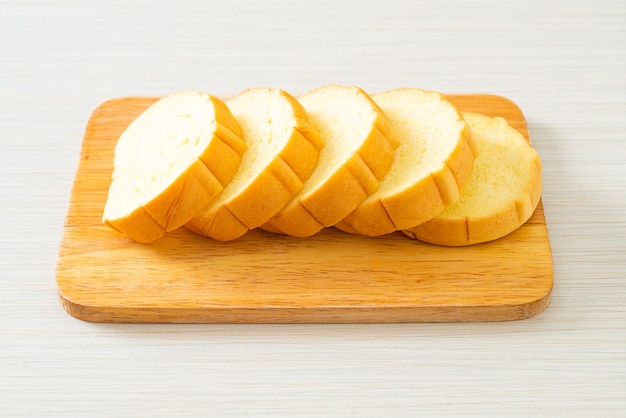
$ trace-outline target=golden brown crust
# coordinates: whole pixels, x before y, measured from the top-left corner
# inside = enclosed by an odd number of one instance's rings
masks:
[[[223,187],[228,184],[235,174],[241,161],[243,153],[246,151],[247,147],[243,139],[243,134],[240,127],[226,106],[220,99],[210,96],[214,103],[216,103],[216,123],[214,137],[218,140],[213,140],[200,158]]]
[[[185,227],[200,235],[209,236],[217,240],[224,241],[235,239],[243,235],[250,229],[245,225],[223,205],[219,210],[211,212],[202,218],[195,218],[185,224]]]
[[[220,191],[222,187],[215,177],[202,161],[196,160],[187,170],[151,201],[144,205],[144,209],[162,226],[165,232],[169,232],[182,226],[197,212],[199,208],[206,204]]]
[[[326,181],[324,185],[301,199],[301,203],[318,222],[325,226],[331,226],[341,219],[343,213],[347,213],[360,202],[364,199],[378,187],[378,181],[359,154],[354,154],[352,158],[346,161],[341,169]]]
[[[295,130],[292,134],[292,137],[280,153],[281,158],[288,164],[296,175],[304,182],[308,179],[314,170],[317,164],[320,152],[325,145],[323,138],[321,138],[319,130],[311,123],[305,109],[302,106],[293,96],[281,90],[280,93],[288,102],[294,111],[294,122]]]
[[[371,97],[361,89],[358,89],[368,100],[376,111],[376,116],[372,130],[358,153],[378,181],[382,180],[389,170],[393,162],[395,151],[399,144],[397,136],[388,119],[380,108]]]
[[[165,229],[155,221],[153,217],[142,207],[138,207],[135,211],[128,216],[123,218],[111,219],[103,219],[103,223],[109,227],[121,233],[138,242],[147,243],[154,241],[164,235]]]
[[[390,217],[390,213],[394,213],[399,221],[408,219],[411,225],[421,219],[430,219],[434,213],[444,206],[440,190],[433,176],[428,176],[404,190],[404,193],[382,199],[372,200],[366,205],[359,206],[355,211],[335,226],[339,229],[349,232],[372,236],[382,235],[399,229],[397,222]],[[403,213],[404,219],[399,218]]]
[[[362,152],[354,155],[320,187],[298,200],[293,201],[265,224],[261,225],[262,229],[299,237],[305,237],[313,235],[325,227],[332,226],[341,219],[344,213],[348,213],[378,187],[378,180],[361,157]]]
[[[315,218],[300,201],[296,201],[291,205],[287,211],[281,211],[269,221],[260,226],[260,229],[270,232],[283,234],[301,238],[312,236],[324,228],[324,225],[318,222]]]

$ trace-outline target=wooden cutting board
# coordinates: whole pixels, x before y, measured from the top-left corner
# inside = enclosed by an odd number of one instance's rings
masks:
[[[115,233],[100,223],[112,171],[113,149],[117,139],[127,125],[156,99],[129,97],[106,101],[94,111],[87,125],[60,248],[56,278],[61,303],[70,314],[83,320],[103,322],[250,323],[306,323],[488,321],[518,320],[536,315],[548,306],[553,282],[552,258],[542,204],[527,223],[509,236],[493,242],[460,248],[449,248],[420,243],[399,233],[373,238],[350,235],[330,228],[313,237],[303,239],[252,231],[236,241],[224,243],[197,236],[182,227],[151,244],[139,244]],[[528,139],[527,126],[520,108],[506,98],[490,95],[458,95],[449,97],[460,109],[504,117]]]

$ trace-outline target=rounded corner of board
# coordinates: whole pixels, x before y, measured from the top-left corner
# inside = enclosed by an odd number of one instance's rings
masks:
[[[549,305],[551,299],[552,293],[552,285],[549,290],[544,294],[536,299],[529,302],[520,306],[520,316],[512,320],[522,320],[529,319],[538,315],[545,311]]]
[[[79,303],[73,300],[63,293],[61,289],[58,289],[57,293],[61,305],[66,312],[71,316],[75,318],[83,321],[92,322],[102,322],[97,319],[92,313],[92,309],[88,306]]]

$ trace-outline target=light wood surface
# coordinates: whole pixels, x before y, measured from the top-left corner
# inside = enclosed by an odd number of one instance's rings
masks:
[[[626,5],[619,0],[545,1],[330,1],[121,1],[0,1],[0,417],[370,416],[374,417],[467,416],[623,417],[626,410],[626,123]],[[354,84],[374,92],[405,85],[466,94],[486,92],[510,98],[523,109],[531,137],[544,162],[543,204],[553,257],[554,283],[550,304],[541,314],[521,321],[469,323],[340,324],[111,324],[80,321],[64,312],[57,297],[55,269],[86,122],[94,108],[109,98],[128,96],[160,96],[186,87],[231,96],[251,86],[279,87],[299,95],[326,83]]]
[[[127,97],[102,103],[93,113],[87,125],[64,228],[57,271],[57,283],[61,303],[70,314],[81,319],[100,322],[249,323],[451,322],[518,320],[533,316],[545,309],[550,299],[553,280],[551,251],[542,206],[525,225],[505,238],[490,243],[460,248],[447,248],[421,243],[397,233],[375,238],[356,236],[329,228],[309,239],[300,239],[254,230],[238,240],[226,243],[198,236],[183,227],[152,244],[144,245],[123,237],[102,225],[101,220],[112,169],[113,151],[117,139],[135,117],[153,103],[155,99]],[[529,140],[527,127],[521,110],[506,98],[490,95],[457,95],[449,98],[462,110],[470,110],[505,118]]]

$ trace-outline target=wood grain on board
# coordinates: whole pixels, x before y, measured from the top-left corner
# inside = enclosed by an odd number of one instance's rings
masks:
[[[457,248],[440,247],[409,239],[399,232],[375,238],[351,235],[329,228],[310,238],[294,238],[255,230],[232,242],[220,242],[198,236],[182,227],[151,244],[139,244],[118,234],[100,223],[112,171],[113,149],[118,137],[131,121],[157,99],[128,97],[107,101],[95,109],[87,125],[64,228],[57,268],[57,286],[62,305],[71,315],[84,320],[100,322],[247,323],[453,322],[518,320],[536,315],[548,306],[553,282],[552,257],[541,201],[530,221],[510,235],[489,243]],[[490,95],[449,95],[449,99],[461,110],[503,117],[530,141],[525,120],[519,108],[506,98]]]

